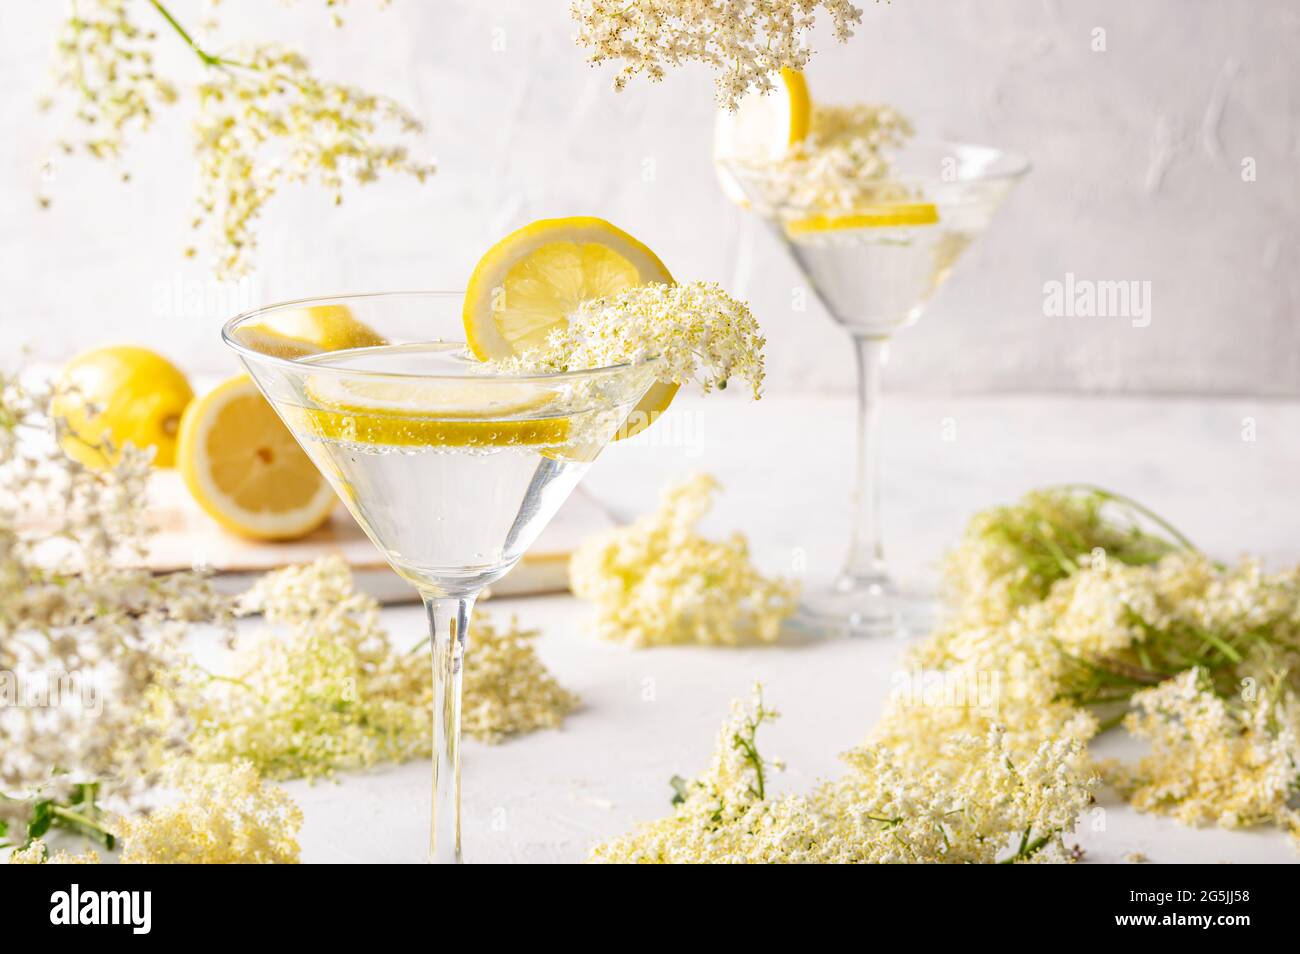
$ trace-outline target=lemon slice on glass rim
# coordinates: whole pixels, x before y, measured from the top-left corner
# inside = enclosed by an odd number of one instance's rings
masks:
[[[773,161],[785,158],[793,147],[805,139],[811,124],[812,104],[808,86],[802,72],[783,67],[775,83],[775,89],[767,93],[753,91],[741,98],[735,110],[719,107],[715,124],[713,153],[715,160],[734,160]],[[719,169],[719,182],[726,197],[741,207],[748,207],[749,201],[739,186],[725,170]]]
[[[551,328],[563,327],[584,301],[615,295],[633,286],[655,282],[672,284],[674,280],[665,266],[647,246],[603,219],[592,217],[542,219],[507,235],[488,250],[472,272],[465,299],[463,316],[467,343],[477,359],[486,360],[510,358],[544,342]],[[668,406],[677,391],[677,384],[655,383],[650,388],[615,439],[633,435],[652,423]]]
[[[181,420],[177,449],[177,466],[188,489],[200,507],[227,530],[254,539],[296,539],[317,528],[328,519],[337,502],[337,496],[250,378],[242,375],[229,380],[190,404]]]

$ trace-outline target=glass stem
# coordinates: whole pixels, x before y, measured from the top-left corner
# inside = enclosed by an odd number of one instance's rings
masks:
[[[853,497],[853,524],[850,550],[841,581],[841,586],[858,586],[887,580],[880,529],[878,424],[880,410],[882,366],[889,341],[886,337],[855,336],[858,379],[858,417],[856,470]]]
[[[469,621],[477,594],[452,598],[423,593],[431,638],[433,677],[433,790],[429,859],[433,863],[461,863],[460,770],[460,732],[462,693],[462,672]]]

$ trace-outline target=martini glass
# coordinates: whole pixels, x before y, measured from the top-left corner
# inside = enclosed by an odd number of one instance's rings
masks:
[[[471,612],[480,592],[511,569],[559,509],[603,447],[617,433],[654,380],[654,367],[646,363],[551,375],[495,375],[471,357],[462,342],[462,293],[421,292],[366,295],[296,301],[251,312],[229,320],[222,333],[292,433],[396,572],[418,590],[426,608],[432,648],[433,713],[433,805],[429,858],[436,862],[460,862],[460,745],[461,673]],[[343,308],[387,343],[290,357],[294,349],[262,330],[287,313],[310,307]]]
[[[844,568],[829,588],[806,595],[794,624],[812,632],[857,635],[889,634],[900,630],[902,602],[886,569],[880,529],[878,424],[881,394],[881,370],[892,335],[915,322],[965,250],[987,228],[997,207],[1030,167],[1024,158],[992,148],[949,142],[913,142],[894,155],[888,180],[826,182],[814,201],[784,177],[780,166],[771,162],[717,159],[719,173],[771,227],[833,319],[854,339],[858,371],[858,436],[851,544]]]

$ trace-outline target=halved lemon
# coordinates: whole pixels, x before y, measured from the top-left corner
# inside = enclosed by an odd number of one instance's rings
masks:
[[[369,326],[355,317],[351,309],[345,304],[320,304],[270,313],[254,321],[241,325],[235,332],[236,337],[249,347],[263,354],[292,359],[337,350],[385,345],[388,341]]]
[[[439,447],[493,447],[559,445],[568,440],[571,420],[564,415],[548,416],[538,413],[554,396],[535,383],[521,381],[507,386],[501,382],[364,380],[323,375],[307,379],[306,396],[318,406],[292,409],[296,425],[321,438],[382,446]]]
[[[638,240],[604,220],[592,216],[540,220],[510,234],[489,249],[471,274],[463,314],[467,343],[480,360],[508,358],[543,343],[550,329],[564,325],[584,301],[615,295],[640,283],[674,283],[671,274],[654,253]],[[677,390],[676,384],[654,384],[629,418],[630,423],[620,431],[619,438],[633,435],[654,421],[668,406]]]
[[[192,403],[182,418],[177,455],[178,468],[188,489],[201,508],[226,529],[248,538],[273,540],[302,537],[326,522],[337,502],[336,495],[249,377],[238,375]]]
[[[867,207],[843,214],[827,215],[821,214],[789,220],[785,224],[786,234],[792,237],[821,232],[933,225],[940,220],[936,204],[920,202],[900,202]]]
[[[715,121],[714,158],[765,161],[779,160],[788,155],[791,147],[806,139],[811,124],[812,104],[806,80],[801,72],[783,67],[773,90],[767,93],[751,92],[741,99],[735,110],[720,108]],[[719,179],[724,194],[735,203],[747,208],[748,199],[726,170],[718,169]]]

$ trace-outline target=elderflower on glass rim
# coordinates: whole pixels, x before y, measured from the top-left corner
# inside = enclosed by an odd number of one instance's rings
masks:
[[[262,365],[299,372],[302,365],[301,359],[280,356],[258,349],[242,336],[241,329],[260,319],[288,309],[392,301],[408,298],[440,299],[446,301],[465,297],[465,291],[431,290],[405,290],[316,296],[274,303],[238,314],[224,324],[221,334],[223,342],[243,358],[254,360]],[[481,362],[474,372],[490,379],[494,377],[523,381],[560,382],[569,379],[591,379],[628,369],[634,365],[648,365],[658,360],[653,355],[644,358],[593,368],[561,371],[513,372],[499,369],[493,363]],[[400,380],[465,380],[465,375],[432,374],[425,372],[364,371],[366,377]],[[358,375],[357,370],[319,365],[318,370],[324,374],[333,374],[343,377]],[[389,344],[416,343],[464,343],[430,335],[405,342],[395,341]]]
[[[937,202],[948,208],[970,201],[972,188],[996,187],[1019,180],[1031,170],[1031,161],[1021,154],[967,142],[925,139],[907,141],[881,160],[881,166],[868,170],[846,166],[814,151],[778,160],[719,156],[716,164],[735,180],[745,194],[765,214],[789,218],[831,213],[850,213],[870,205],[916,201]]]

